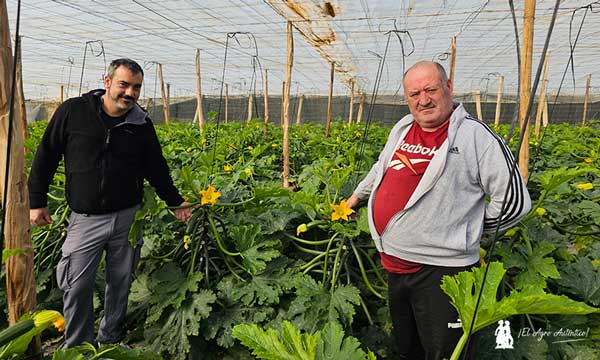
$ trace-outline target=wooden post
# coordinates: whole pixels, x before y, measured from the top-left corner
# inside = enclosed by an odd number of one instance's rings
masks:
[[[166,93],[167,105],[167,109],[170,110],[170,83],[166,83]]]
[[[61,105],[64,101],[64,85],[60,85],[59,103],[60,101]]]
[[[30,235],[29,212],[29,200],[22,134],[18,127],[13,124],[11,138],[11,150],[8,183],[5,183],[5,171],[7,167],[7,154],[9,119],[9,111],[13,111],[13,122],[19,121],[19,107],[10,108],[11,84],[13,63],[8,16],[5,1],[0,1],[0,150],[0,198],[3,198],[6,186],[8,188],[5,210],[4,249],[19,249],[24,250],[24,254],[17,254],[9,257],[5,263],[6,275],[6,286],[8,309],[8,319],[10,324],[15,324],[24,313],[35,310],[36,304],[36,287],[34,271],[34,255]]]
[[[248,96],[247,116],[247,123],[251,121],[253,112],[253,107],[252,100],[253,98],[251,92]]]
[[[546,92],[547,80],[548,56],[546,56],[544,63],[543,74],[543,78],[541,86],[536,115],[534,132],[536,139],[539,138],[540,130],[540,126],[542,114],[545,102]]]
[[[283,126],[284,116],[284,105],[283,107],[285,88],[286,83],[284,80],[282,83],[282,90],[281,107],[280,125],[281,126]]]
[[[456,36],[453,36],[451,43],[451,55],[450,70],[449,79],[453,82],[455,70],[456,50]]]
[[[20,110],[20,121],[22,132],[22,139],[27,139],[28,135],[26,112],[25,98],[23,89],[22,68],[22,58],[21,53],[22,37],[18,38],[19,43],[17,55],[16,80],[17,78],[17,95],[16,99]]]
[[[286,77],[284,85],[283,102],[283,139],[282,143],[283,151],[283,188],[289,188],[289,101],[291,84],[291,80],[294,50],[292,21],[288,21],[287,26],[287,54]]]
[[[526,0],[525,5],[523,19],[523,36],[521,64],[520,102],[519,107],[519,118],[520,130],[525,126],[524,132],[519,135],[524,139],[519,154],[519,168],[526,183],[528,178],[529,150],[529,122],[524,125],[528,105],[530,97],[531,85],[531,79],[533,40],[534,27],[535,7],[535,0]]]
[[[267,134],[268,130],[269,115],[268,102],[268,71],[269,70],[265,69],[264,74],[264,124],[264,133]]]
[[[169,124],[169,112],[167,98],[165,87],[163,79],[162,66],[159,62],[158,67],[158,71],[159,79],[161,90],[162,105],[163,109],[164,120],[165,124]]]
[[[480,90],[476,90],[474,93],[474,94],[476,105],[477,118],[481,121],[483,122],[483,118],[481,104],[481,92]]]
[[[202,94],[201,87],[201,78],[200,55],[200,49],[196,49],[195,55],[196,67],[197,92],[196,97],[197,101],[196,114],[195,112],[194,123],[197,119],[199,125],[200,131],[201,136],[204,129],[205,121],[203,113]]]
[[[497,130],[499,129],[500,121],[501,109],[501,105],[503,88],[504,76],[499,74],[498,78],[498,82],[497,99],[495,115],[495,129]]]
[[[298,107],[296,121],[296,125],[300,125],[301,123],[301,116],[303,103],[304,99],[304,95],[300,95]]]
[[[226,82],[225,87],[225,112],[224,121],[226,125],[228,122],[228,85]]]
[[[331,124],[332,108],[333,84],[334,80],[335,64],[334,62],[331,63],[330,78],[329,95],[328,99],[327,116],[326,121],[325,138],[329,137],[330,128]]]
[[[588,104],[589,96],[589,92],[591,80],[591,74],[588,74],[587,79],[585,95],[584,100],[584,104],[582,120],[582,126],[586,126],[586,121]]]
[[[350,98],[349,113],[348,124],[352,124],[353,120],[353,116],[354,90],[354,81],[352,78],[351,83]]]
[[[548,115],[549,117],[548,110],[548,98],[546,95],[544,98],[544,108],[542,117],[542,121],[543,127],[546,127],[548,124]]]
[[[154,102],[152,98],[148,98],[146,105],[146,107],[145,107],[148,112],[150,108],[152,106],[154,106]]]
[[[363,113],[365,98],[366,98],[365,94],[361,94],[360,99],[358,110],[357,118],[357,122],[355,123],[361,123]]]

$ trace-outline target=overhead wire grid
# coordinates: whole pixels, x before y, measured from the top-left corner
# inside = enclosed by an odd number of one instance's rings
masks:
[[[155,62],[163,64],[164,82],[171,84],[171,98],[196,95],[194,53],[196,48],[201,49],[203,88],[206,94],[218,95],[225,35],[229,32],[249,32],[255,36],[263,69],[269,69],[269,92],[273,95],[281,95],[281,84],[285,77],[286,39],[286,18],[276,11],[267,0],[175,0],[169,1],[147,0],[110,0],[102,1],[32,0],[23,4],[22,19],[24,84],[26,97],[36,99],[57,99],[61,84],[69,90],[69,96],[77,93],[76,75],[71,77],[71,84],[65,84],[64,68],[67,61],[72,60],[73,74],[80,74],[86,41],[102,40],[107,60],[119,57],[130,57],[141,63]],[[415,45],[414,53],[405,58],[400,46],[391,46],[379,89],[381,96],[396,94],[401,83],[403,64],[407,67],[419,60],[435,59],[436,54],[448,53],[452,36],[457,36],[455,93],[469,93],[481,87],[481,79],[492,73],[504,74],[506,92],[515,92],[517,85],[517,72],[514,33],[507,0],[470,1],[349,0],[330,2],[335,10],[334,17],[324,11],[309,18],[294,17],[295,25],[300,26],[302,22],[329,28],[334,32],[335,40],[317,49],[300,36],[295,44],[293,78],[300,94],[328,94],[329,61],[335,61],[337,71],[333,95],[348,95],[350,79],[356,79],[357,92],[370,93],[379,60],[374,54],[383,54],[386,34],[395,22],[397,29],[409,32]],[[564,1],[559,12],[554,36],[550,48],[549,94],[560,81],[558,69],[568,60],[569,52],[568,29],[572,9],[585,5],[586,1]],[[249,60],[249,47],[239,46],[230,55],[226,81],[232,95],[246,95],[254,70]],[[600,68],[599,45],[595,40],[599,31],[590,26],[580,36],[580,47],[575,55],[575,79],[581,79]],[[543,31],[550,19],[552,0],[537,1],[534,63],[538,61],[543,39]],[[102,58],[88,57],[81,91],[100,87],[105,65]],[[306,8],[324,3],[307,0],[294,0],[295,4]],[[10,21],[15,16],[16,0],[7,0]],[[519,25],[522,20],[522,3],[518,2],[516,8]],[[146,76],[146,84],[154,83],[155,74],[151,70]],[[576,84],[575,91],[583,94],[585,83]],[[262,92],[262,76],[257,81],[257,91]],[[447,69],[450,61],[446,59],[438,59]]]

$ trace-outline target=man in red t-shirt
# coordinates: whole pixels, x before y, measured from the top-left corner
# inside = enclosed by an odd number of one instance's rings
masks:
[[[517,223],[530,209],[530,201],[524,183],[517,171],[509,171],[514,159],[503,141],[484,124],[471,117],[461,105],[452,101],[453,85],[442,66],[435,62],[423,61],[415,64],[403,75],[404,92],[411,115],[406,116],[395,125],[378,160],[347,202],[350,208],[356,208],[361,201],[368,199],[369,227],[388,277],[388,298],[398,352],[394,359],[427,360],[449,358],[462,333],[460,320],[448,297],[440,288],[442,277],[470,269],[479,259],[479,240],[482,233],[496,228],[505,229]],[[502,212],[503,198],[509,186],[511,191]]]

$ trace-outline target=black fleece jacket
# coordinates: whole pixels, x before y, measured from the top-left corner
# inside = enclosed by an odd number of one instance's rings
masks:
[[[66,178],[66,195],[69,206],[76,212],[87,214],[103,214],[128,208],[141,203],[143,196],[143,180],[147,179],[156,190],[158,195],[170,206],[176,206],[182,203],[183,199],[175,188],[153,126],[145,111],[136,104],[129,112],[124,122],[109,130],[100,118],[101,100],[104,90],[95,90],[80,97],[69,99],[58,107],[47,127],[36,152],[30,173],[29,182],[30,205],[32,209],[46,207],[48,189],[62,156],[64,155]]]

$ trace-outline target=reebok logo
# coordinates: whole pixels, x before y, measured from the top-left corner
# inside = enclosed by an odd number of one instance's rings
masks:
[[[393,168],[395,170],[400,170],[404,168],[408,168],[409,170],[415,174],[417,174],[417,173],[413,166],[419,163],[428,162],[430,162],[430,159],[412,159],[412,161],[409,159],[405,157],[407,156],[397,153],[395,153],[399,156],[399,160],[395,159],[390,162],[389,168]]]
[[[419,144],[413,145],[406,143],[402,140],[400,147],[399,145],[399,150],[410,153],[415,154],[420,154],[426,156],[431,156],[433,157],[436,153],[438,149],[434,146],[433,148],[426,147]]]
[[[449,149],[449,153],[458,154],[460,154],[458,147],[452,147]]]

